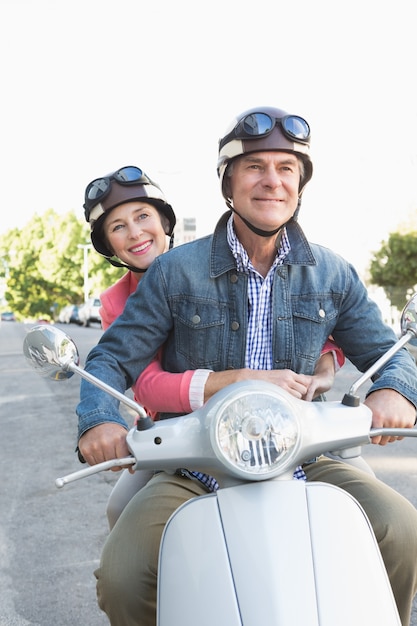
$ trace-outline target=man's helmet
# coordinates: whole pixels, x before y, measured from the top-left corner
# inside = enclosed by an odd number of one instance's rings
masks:
[[[171,246],[173,239],[173,233],[176,222],[176,217],[172,207],[167,201],[162,191],[157,184],[150,179],[141,169],[135,166],[127,166],[100,178],[96,179],[89,183],[85,191],[84,209],[86,221],[90,223],[91,229],[91,240],[96,250],[104,256],[110,259],[113,255],[107,247],[103,234],[103,227],[104,216],[120,204],[131,201],[144,201],[152,205],[169,220],[169,229],[167,233],[171,238]]]
[[[245,111],[236,118],[227,129],[224,137],[219,140],[219,150],[217,168],[218,175],[220,179],[222,193],[227,202],[231,199],[227,197],[225,172],[232,160],[239,156],[253,152],[277,150],[293,153],[302,159],[304,166],[304,174],[300,182],[299,195],[312,176],[313,168],[309,155],[310,131],[308,123],[301,117],[289,114],[283,110],[271,107],[259,107]]]

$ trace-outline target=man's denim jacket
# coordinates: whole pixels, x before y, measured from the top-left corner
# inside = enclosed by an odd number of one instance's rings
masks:
[[[237,272],[235,262],[227,242],[226,231],[230,211],[222,216],[213,235],[180,246],[157,258],[128,300],[124,312],[103,335],[98,345],[89,353],[85,369],[122,392],[129,388],[160,348],[164,344],[163,368],[169,372],[182,372],[188,369],[206,368],[217,371],[245,367],[245,351],[248,317],[248,275]],[[330,334],[359,371],[364,371],[380,357],[396,340],[396,334],[383,323],[379,309],[368,297],[366,290],[352,266],[329,249],[309,243],[297,222],[293,221],[286,227],[292,249],[283,264],[276,269],[273,285],[273,351],[274,367],[278,369],[288,368],[303,374],[312,374],[324,343]],[[104,422],[117,422],[126,425],[118,410],[118,401],[83,380],[81,384],[81,400],[77,408],[80,436],[90,428]],[[395,389],[417,406],[417,371],[414,360],[406,349],[402,349],[375,377],[370,391],[388,387]]]

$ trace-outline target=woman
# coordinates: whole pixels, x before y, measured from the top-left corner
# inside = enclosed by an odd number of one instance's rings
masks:
[[[91,241],[96,250],[116,266],[125,267],[128,271],[123,277],[101,295],[101,314],[103,329],[107,328],[122,312],[127,298],[135,290],[145,271],[156,257],[170,249],[173,245],[176,217],[171,205],[167,201],[161,189],[137,166],[127,166],[93,181],[86,187],[84,204],[85,216],[91,227]],[[155,420],[158,411],[167,411],[177,413],[188,413],[200,407],[216,390],[216,373],[209,370],[193,370],[182,373],[171,373],[163,371],[158,355],[136,382],[134,390],[136,400],[146,408]],[[280,385],[292,394],[309,400],[331,387],[336,367],[343,365],[344,356],[334,343],[327,341],[313,377],[300,376],[289,370],[275,371],[275,377],[280,376]],[[132,473],[125,470],[111,494],[107,509],[110,529],[129,500],[147,481],[153,473],[144,471]],[[229,383],[246,378],[265,377],[268,373],[246,369],[232,371]]]
[[[155,258],[173,246],[176,217],[171,205],[167,201],[160,187],[154,182],[137,166],[126,166],[106,176],[94,180],[86,187],[84,208],[85,216],[91,227],[91,240],[95,249],[117,267],[126,267],[127,273],[100,296],[101,304],[100,314],[103,328],[107,329],[123,310],[126,300],[135,289],[149,266]],[[191,378],[207,378],[210,372],[189,371],[182,374],[164,373],[157,358],[135,385],[135,389],[141,389],[141,395],[135,394],[137,400],[148,407],[152,416],[156,418],[156,410],[152,410],[155,391],[152,381],[158,375],[157,395],[158,399],[158,410],[163,410],[167,402],[170,410],[178,412],[189,412],[198,407],[191,404],[189,393],[193,393],[191,385]]]
[[[144,273],[155,258],[173,246],[176,217],[171,205],[167,201],[161,189],[137,166],[127,166],[103,177],[94,180],[86,187],[84,204],[85,216],[91,227],[91,240],[95,249],[114,265],[128,270],[124,276],[101,295],[101,307],[100,312],[103,329],[107,328],[121,313],[128,297],[136,288]],[[148,411],[155,419],[158,413],[153,409],[154,396],[158,398],[160,411],[165,405],[175,412],[191,412],[195,407],[189,393],[196,395],[190,382],[197,379],[199,388],[211,372],[189,371],[179,375],[164,372],[157,357],[138,381],[135,387],[142,390],[142,396],[135,392],[135,400],[145,405],[150,402]],[[114,524],[121,511],[132,496],[145,484],[153,473],[143,471],[132,473],[124,471],[110,497],[107,512],[110,528]],[[156,384],[156,396],[154,390]]]

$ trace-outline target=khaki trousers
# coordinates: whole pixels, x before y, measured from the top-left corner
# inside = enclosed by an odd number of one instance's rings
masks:
[[[103,550],[100,567],[96,572],[98,602],[100,607],[107,615],[112,626],[156,626],[156,603],[157,569],[160,539],[165,524],[173,511],[190,498],[206,493],[204,487],[195,481],[178,476],[159,473],[131,500],[108,537]],[[326,482],[343,488],[359,501],[367,514],[375,533],[392,587],[403,626],[409,625],[412,602],[417,589],[417,511],[405,498],[371,475],[349,465],[322,456],[318,461],[305,467],[308,480]],[[377,598],[370,597],[369,602],[378,602]]]

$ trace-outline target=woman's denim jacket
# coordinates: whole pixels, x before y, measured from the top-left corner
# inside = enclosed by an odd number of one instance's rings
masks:
[[[248,316],[248,275],[238,272],[226,238],[227,212],[222,216],[213,235],[180,246],[157,258],[128,300],[124,312],[103,335],[98,345],[89,353],[85,369],[122,392],[129,388],[160,348],[164,344],[163,368],[169,372],[182,372],[188,369],[205,368],[217,371],[244,367]],[[379,309],[368,297],[366,290],[352,266],[330,250],[308,242],[298,223],[293,221],[286,227],[292,249],[283,264],[276,269],[273,285],[273,351],[274,367],[278,369],[288,368],[301,373],[312,374],[324,343],[330,334],[359,371],[364,371],[380,357],[396,340],[395,333],[383,323]],[[81,384],[81,400],[77,408],[80,436],[90,428],[104,422],[117,422],[126,425],[118,410],[118,401],[83,380]],[[417,372],[414,360],[406,349],[402,349],[375,377],[371,391],[386,387],[395,389],[417,406]]]

